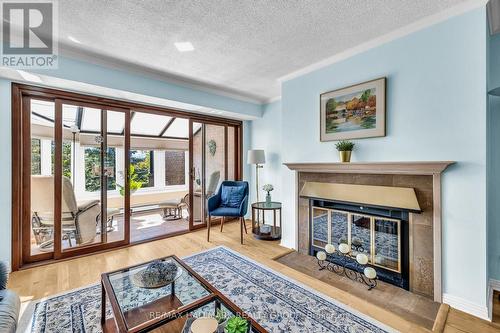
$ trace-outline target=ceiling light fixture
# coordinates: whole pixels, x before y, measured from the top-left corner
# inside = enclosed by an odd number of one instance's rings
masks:
[[[68,39],[73,42],[77,44],[82,44],[82,42],[77,39],[76,38],[72,36],[68,36]]]
[[[194,47],[191,42],[177,42],[173,44],[175,45],[175,46],[179,52],[184,52],[193,51],[194,49]]]

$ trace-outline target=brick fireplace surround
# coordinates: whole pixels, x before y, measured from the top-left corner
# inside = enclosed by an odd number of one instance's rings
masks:
[[[295,171],[296,177],[297,229],[297,249],[299,253],[309,254],[309,198],[301,198],[299,194],[305,182],[314,182],[367,185],[407,187],[414,188],[419,204],[422,210],[421,214],[410,214],[410,291],[427,297],[437,302],[442,302],[441,247],[441,176],[444,170],[455,162],[445,161],[436,162],[384,162],[362,163],[284,163],[289,169]]]

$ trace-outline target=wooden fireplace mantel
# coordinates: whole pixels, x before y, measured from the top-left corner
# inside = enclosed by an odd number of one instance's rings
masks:
[[[442,231],[441,208],[441,183],[442,173],[451,165],[457,163],[453,161],[418,161],[414,162],[410,161],[400,162],[364,162],[342,163],[327,163],[323,162],[317,163],[312,162],[298,163],[282,163],[291,170],[296,172],[296,204],[299,208],[299,173],[325,173],[366,174],[377,175],[381,174],[388,175],[415,175],[432,176],[433,210],[432,218],[433,228],[433,255],[434,259],[433,268],[433,274],[434,300],[437,302],[442,302]],[[299,218],[299,213],[297,208],[296,217],[296,224],[298,224]],[[298,229],[297,227],[296,244],[296,248],[298,248]]]
[[[283,163],[291,170],[302,172],[323,172],[346,173],[382,174],[400,174],[423,175],[433,175],[442,173],[447,167],[455,163],[454,161],[424,161],[414,162],[408,161],[410,162],[363,162],[341,163],[288,163]]]

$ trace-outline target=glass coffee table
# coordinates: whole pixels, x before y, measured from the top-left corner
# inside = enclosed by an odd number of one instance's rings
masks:
[[[263,333],[268,331],[263,328],[226,297],[195,272],[180,259],[175,256],[168,256],[158,260],[175,263],[178,269],[177,277],[171,284],[158,288],[144,288],[136,286],[132,280],[134,274],[146,268],[152,261],[111,272],[102,274],[101,278],[102,292],[102,298],[101,321],[103,332],[162,332],[190,332],[190,324],[196,317],[214,317],[218,309],[222,309],[228,316],[240,316],[248,321],[249,332],[256,332]],[[114,317],[106,319],[106,301],[108,297]]]

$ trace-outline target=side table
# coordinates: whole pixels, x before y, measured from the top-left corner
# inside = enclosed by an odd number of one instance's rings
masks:
[[[252,232],[255,238],[263,240],[277,240],[281,239],[281,233],[282,213],[281,209],[283,205],[279,202],[272,202],[268,203],[264,202],[256,202],[251,205],[252,209]],[[273,211],[273,224],[265,224],[265,211]],[[279,224],[277,224],[277,214],[279,211]],[[260,221],[260,216],[262,216],[262,221]]]

